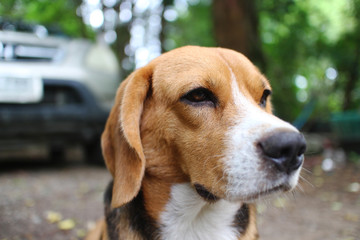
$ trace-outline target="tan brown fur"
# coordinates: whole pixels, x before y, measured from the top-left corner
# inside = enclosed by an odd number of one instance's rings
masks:
[[[265,87],[269,87],[269,83],[245,57],[231,50],[194,47],[184,47],[162,55],[146,66],[135,71],[120,85],[115,102],[107,122],[102,138],[103,153],[107,167],[114,179],[112,203],[113,208],[121,207],[131,201],[138,193],[141,188],[144,196],[145,209],[155,221],[159,221],[160,215],[169,199],[170,189],[173,184],[186,182],[200,183],[210,190],[214,194],[221,198],[225,197],[225,182],[222,171],[223,166],[219,160],[223,153],[224,145],[223,134],[233,123],[232,116],[236,110],[233,103],[230,84],[231,74],[230,68],[237,77],[240,90],[250,99],[255,102],[259,101]],[[179,102],[180,97],[189,90],[200,86],[204,86],[214,92],[220,100],[218,108],[197,110]],[[256,210],[254,205],[250,205],[250,224],[239,240],[252,240],[257,239],[256,219]],[[128,221],[125,219],[117,225],[123,235],[118,238],[130,240],[141,239],[138,235],[130,230]],[[106,240],[106,225],[103,220],[97,226],[97,230],[91,233],[87,239],[101,239]],[[265,110],[271,112],[270,103]]]

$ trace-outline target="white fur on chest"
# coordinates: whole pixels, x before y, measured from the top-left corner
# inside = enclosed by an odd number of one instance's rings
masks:
[[[238,231],[235,229],[234,224],[235,216],[241,205],[240,203],[232,203],[225,200],[220,200],[214,203],[209,203],[203,200],[190,185],[190,184],[175,184],[171,189],[171,196],[170,200],[161,216],[161,239],[166,240],[195,240],[199,239],[216,240],[235,240],[239,235]]]

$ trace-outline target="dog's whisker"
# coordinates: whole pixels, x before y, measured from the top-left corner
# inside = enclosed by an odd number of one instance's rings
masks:
[[[212,155],[205,159],[204,158],[203,164],[203,168],[205,168],[210,161],[211,160],[213,160],[217,158],[221,158],[225,156],[222,154],[218,154],[216,155]]]
[[[212,180],[211,189],[211,191],[215,191],[213,190],[216,189],[218,185],[222,180],[223,182],[226,177],[225,174],[221,174],[223,175],[215,182],[215,179]]]
[[[293,191],[291,192],[294,200],[296,201],[296,191]]]
[[[299,174],[300,179],[305,183],[306,183],[312,187],[313,189],[314,187],[314,185],[308,180],[304,177],[300,175]]]
[[[312,171],[304,167],[303,166],[302,171],[303,171],[308,174],[313,175]]]
[[[303,187],[302,188],[301,183],[298,183],[298,184],[295,190],[299,189],[302,193],[305,193],[305,191]]]

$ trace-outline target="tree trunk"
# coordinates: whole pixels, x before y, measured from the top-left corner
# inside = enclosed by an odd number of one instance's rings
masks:
[[[360,56],[360,48],[358,45],[354,54],[355,56],[354,62],[352,64],[351,68],[349,72],[349,76],[345,85],[344,96],[343,110],[348,110],[354,107],[353,104],[353,92],[356,86],[356,84],[360,76],[359,76]]]
[[[127,57],[128,57],[125,53],[125,49],[126,45],[130,43],[130,38],[129,25],[127,24],[125,25],[120,25],[116,27],[115,31],[117,35],[117,39],[115,43],[112,46],[119,63],[121,71],[121,80],[123,80],[131,71],[124,69],[122,63],[123,65],[123,60]]]
[[[218,46],[232,49],[240,52],[244,54],[264,71],[265,71],[265,60],[261,48],[261,43],[258,31],[258,18],[255,1],[243,0],[213,0],[213,9],[215,33],[215,38],[217,42]]]
[[[164,48],[165,44],[164,43],[166,38],[165,37],[166,34],[165,33],[167,25],[168,24],[164,17],[164,13],[167,7],[168,7],[174,4],[174,0],[163,0],[162,2],[163,8],[161,16],[161,30],[160,34],[159,39],[161,43],[161,51],[162,53],[166,52],[166,49]]]
[[[353,4],[354,8],[353,10],[357,25],[355,29],[354,30],[354,37],[352,38],[352,42],[347,44],[353,44],[351,45],[355,46],[354,50],[349,57],[354,56],[353,60],[351,64],[349,64],[348,72],[347,77],[348,75],[348,78],[345,84],[344,95],[343,110],[348,110],[354,108],[358,108],[358,106],[354,106],[355,104],[354,105],[353,93],[356,87],[357,81],[359,81],[360,76],[360,72],[359,68],[360,64],[360,48],[359,44],[360,38],[360,23],[359,25],[360,17],[360,0],[353,0],[352,4]]]

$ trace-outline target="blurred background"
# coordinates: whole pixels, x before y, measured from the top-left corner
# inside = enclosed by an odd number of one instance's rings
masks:
[[[299,186],[295,193],[259,203],[259,233],[266,239],[340,239],[349,240],[360,239],[360,4],[360,0],[255,0],[39,0],[1,0],[0,6],[0,240],[19,239],[80,239],[102,214],[102,192],[110,178],[102,163],[99,138],[119,84],[133,70],[144,65],[163,52],[185,45],[218,46],[234,49],[248,56],[270,80],[273,88],[272,100],[275,114],[293,124],[305,134],[308,144],[307,157]]]

